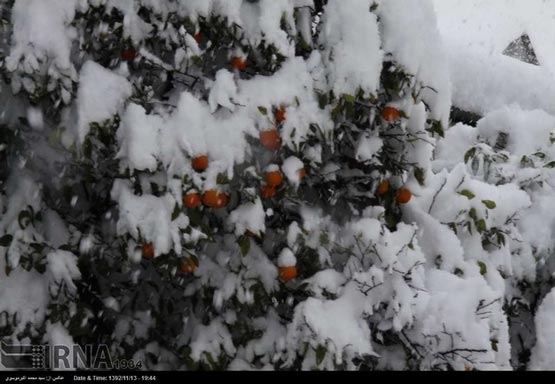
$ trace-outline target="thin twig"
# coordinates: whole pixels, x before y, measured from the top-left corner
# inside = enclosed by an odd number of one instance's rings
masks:
[[[447,182],[447,177],[446,177],[443,182],[443,183],[436,193],[434,195],[432,201],[428,210],[428,214],[431,214],[432,209],[435,203],[436,199],[439,194],[443,189],[445,186]]]

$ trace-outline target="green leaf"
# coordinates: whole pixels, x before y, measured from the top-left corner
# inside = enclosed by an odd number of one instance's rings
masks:
[[[444,130],[442,125],[440,121],[433,121],[430,131],[433,133],[437,133],[439,136],[443,138],[444,136]]]
[[[238,243],[240,247],[242,255],[245,256],[249,253],[250,249],[250,239],[246,236],[240,236],[238,239]]]
[[[495,209],[496,207],[496,203],[494,201],[490,200],[482,200],[482,203],[489,209]]]
[[[24,229],[31,223],[32,219],[31,214],[30,212],[26,210],[22,210],[19,215],[18,218],[18,222],[21,229]]]
[[[87,137],[84,141],[82,147],[82,152],[86,159],[90,159],[92,154],[93,146],[91,141],[89,137]]]
[[[439,255],[435,258],[434,262],[437,268],[440,268],[441,265],[443,260],[442,261],[442,257],[443,256]]]
[[[191,254],[189,258],[190,258],[190,259],[197,268],[199,265],[199,260],[197,256]]]
[[[31,127],[30,126],[28,119],[24,117],[19,117],[18,119],[20,123],[21,124],[27,127]]]
[[[0,246],[4,247],[8,247],[10,245],[13,238],[13,236],[9,234],[6,234],[0,238]]]
[[[331,114],[332,119],[336,120],[340,114],[342,109],[340,104],[338,104],[332,109]]]
[[[40,243],[34,242],[29,244],[29,247],[33,249],[35,252],[40,253],[44,250],[45,246],[45,245]]]
[[[454,272],[455,274],[456,275],[460,277],[461,276],[463,276],[464,272],[459,268],[455,268]]]
[[[328,95],[325,93],[319,95],[318,100],[320,109],[325,109],[325,108],[329,103]]]
[[[471,164],[471,168],[474,173],[477,173],[479,168],[480,162],[479,158],[478,157],[474,157],[472,160]],[[490,163],[492,162],[488,160],[489,164]]]
[[[219,173],[217,176],[217,181],[216,179],[217,184],[228,184],[231,182],[225,173]]]
[[[205,359],[210,368],[210,369],[214,370],[217,368],[217,364],[212,355],[208,352],[204,352],[203,354],[205,357]]]
[[[527,156],[523,155],[520,161],[520,163],[521,167],[534,166],[533,160],[532,162]]]
[[[459,193],[459,194],[466,197],[470,200],[471,200],[476,196],[469,190],[465,189],[457,193]]]
[[[465,153],[464,158],[464,162],[467,163],[470,159],[474,157],[476,153],[476,148],[471,148]]]
[[[384,218],[386,223],[389,227],[394,228],[397,224],[397,218],[392,214],[386,213]]]
[[[480,233],[484,232],[487,228],[486,223],[484,219],[481,219],[476,222],[476,226],[479,233]]]
[[[320,365],[323,361],[327,352],[327,348],[325,346],[321,345],[320,345],[316,348],[316,361],[317,365]]]
[[[171,221],[173,221],[178,218],[181,212],[180,208],[179,208],[178,204],[175,204],[173,212],[172,211]]]
[[[194,56],[192,56],[191,59],[194,64],[198,66],[202,66],[202,58],[196,55]]]
[[[469,211],[469,217],[476,221],[477,219],[477,213],[475,208],[471,208]]]
[[[348,94],[343,94],[343,98],[347,104],[352,104],[356,101],[355,96]]]
[[[555,166],[555,161],[552,161],[544,165],[544,167],[549,168],[554,168]]]
[[[491,346],[493,351],[497,352],[498,350],[498,340],[492,339],[491,342]]]
[[[487,272],[487,267],[485,263],[481,261],[478,261],[477,263],[480,268],[480,273],[481,275],[485,275]]]
[[[291,137],[289,138],[294,138],[296,134],[296,128],[297,127],[293,128],[289,136]]]
[[[151,182],[150,181],[150,186],[153,194],[156,195],[158,195],[160,193],[160,189],[157,183]]]
[[[328,233],[324,232],[321,232],[319,238],[320,243],[322,246],[326,246],[329,245],[329,241],[330,242]],[[298,238],[302,236],[299,233]]]
[[[506,242],[505,240],[505,236],[500,232],[498,232],[497,235],[497,240],[498,244],[505,246]]]
[[[184,20],[183,21],[183,25],[186,30],[187,31],[191,33],[191,32],[195,31],[196,25],[195,27],[195,23],[191,20],[189,16],[185,16]]]
[[[415,167],[414,172],[415,177],[419,184],[422,186],[424,185],[424,180],[425,178],[424,171],[423,169],[419,167]]]
[[[190,225],[195,226],[200,226],[202,223],[203,216],[201,210],[189,210],[187,214],[188,217],[190,222]]]
[[[266,116],[268,112],[267,113],[267,108],[263,107],[264,106],[259,106],[258,109],[261,114],[265,116]]]

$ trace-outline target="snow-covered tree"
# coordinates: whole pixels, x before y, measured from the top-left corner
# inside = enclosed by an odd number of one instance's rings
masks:
[[[16,0],[3,4],[0,34],[0,140],[1,150],[0,287],[0,331],[3,339],[13,342],[108,344],[113,358],[138,358],[149,369],[508,369],[527,363],[513,352],[529,353],[534,345],[534,309],[551,286],[550,257],[553,251],[550,178],[555,159],[552,147],[553,118],[543,112],[510,108],[489,114],[474,127],[459,124],[449,128],[451,84],[432,4],[427,0],[244,0],[180,0],[160,2],[145,0]],[[535,323],[548,339],[550,302],[547,295]],[[543,367],[547,345],[539,343],[533,348],[533,367]],[[511,326],[516,320],[532,326],[529,332]]]

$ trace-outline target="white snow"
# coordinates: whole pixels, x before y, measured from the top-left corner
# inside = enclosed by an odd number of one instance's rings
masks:
[[[265,169],[265,171],[266,173],[279,171],[279,166],[276,164],[269,164]]]
[[[72,294],[76,293],[77,288],[73,281],[81,279],[81,274],[77,265],[77,257],[71,252],[60,250],[50,252],[47,256],[47,263],[48,261],[47,270],[51,277],[51,284],[64,284],[68,291]]]
[[[357,160],[362,161],[366,161],[371,160],[378,155],[383,145],[382,139],[377,136],[362,136],[359,141],[356,152],[356,156]]]
[[[260,130],[266,130],[274,126],[269,112],[273,106],[288,105],[286,119],[280,130],[280,135],[283,143],[293,149],[312,134],[309,128],[311,124],[316,124],[324,132],[328,132],[333,128],[333,124],[328,114],[322,114],[313,90],[315,86],[312,71],[317,70],[309,67],[309,63],[296,56],[284,62],[281,68],[271,76],[256,75],[251,79],[238,81],[238,103],[249,106],[246,112],[252,120],[242,122],[248,126],[254,119]],[[269,111],[265,117],[259,111],[258,107],[262,107]]]
[[[327,269],[318,272],[306,280],[308,282],[310,291],[318,298],[323,298],[323,292],[336,295],[341,293],[341,288],[347,281],[346,277],[341,273],[335,270],[331,269]]]
[[[479,0],[458,1],[454,0],[434,0],[440,32],[448,50],[449,64],[453,86],[453,103],[460,108],[480,114],[484,114],[508,104],[517,104],[524,108],[541,108],[552,113],[555,112],[550,101],[555,95],[553,76],[555,72],[555,51],[552,42],[555,37],[555,27],[553,23],[554,11],[550,1],[530,0],[525,2],[514,0],[495,1]],[[539,67],[502,55],[503,50],[512,42],[524,33],[529,34],[533,48],[540,63]]]
[[[552,289],[543,299],[538,308],[535,319],[536,333],[536,343],[532,351],[528,368],[532,370],[553,370],[555,366],[555,289]]]
[[[253,203],[247,203],[243,204],[230,213],[229,218],[229,222],[234,226],[236,235],[243,235],[247,230],[255,234],[260,235],[265,232],[265,214],[262,203],[259,197],[256,198]]]
[[[70,234],[63,219],[53,210],[48,210],[44,212],[45,232],[45,236],[48,241],[55,247],[59,247],[69,242]]]
[[[350,0],[348,8],[339,0],[330,0],[325,7],[322,19],[323,24],[319,42],[328,47],[322,54],[325,65],[328,70],[330,87],[336,95],[348,94],[353,96],[359,88],[368,93],[375,92],[379,84],[379,79],[382,66],[383,53],[381,49],[376,15],[369,12],[371,0]]]
[[[553,76],[548,74],[543,68],[528,64],[506,56],[489,54],[478,50],[472,50],[460,45],[460,43],[455,42],[450,45],[449,56],[451,79],[453,86],[453,104],[461,109],[482,115],[486,113],[511,104],[517,104],[524,108],[531,109],[540,108],[555,114],[555,109],[550,101],[555,97],[555,89]]]
[[[26,72],[38,69],[40,62],[51,59],[59,69],[68,69],[72,66],[70,60],[71,43],[75,34],[70,25],[75,13],[76,0],[52,0],[48,1],[38,0],[16,0],[12,12],[12,22],[14,27],[11,52],[7,59],[8,70],[13,71],[21,60]]]
[[[68,330],[60,323],[53,323],[48,322],[47,327],[47,337],[45,341],[51,346],[60,346],[66,347],[68,352],[67,359],[59,359],[58,361],[60,365],[52,368],[55,370],[74,370],[80,368],[85,368],[78,366],[74,366],[74,361],[79,361],[79,359],[74,359],[74,352],[73,348],[76,344],[73,339]]]
[[[159,142],[159,137],[161,128],[164,123],[163,119],[156,115],[147,115],[143,107],[135,104],[130,104],[123,115],[120,129],[118,129],[118,138],[122,144],[117,156],[124,160],[129,166],[130,170],[147,170],[154,171],[161,156]]]
[[[172,198],[168,195],[157,197],[150,195],[137,196],[133,194],[129,187],[119,180],[114,183],[112,191],[112,198],[119,203],[119,218],[117,228],[119,234],[130,233],[134,239],[153,243],[155,256],[167,253],[173,248],[178,254],[181,250],[181,245],[178,224],[170,219],[173,208]]]
[[[300,184],[301,178],[300,170],[304,169],[304,164],[300,159],[295,156],[290,156],[284,160],[281,169],[286,177],[290,184],[296,187]]]
[[[43,117],[42,110],[33,107],[29,107],[27,110],[27,119],[31,127],[37,130],[42,130],[44,127],[44,122]]]
[[[131,84],[124,78],[101,66],[91,61],[87,61],[80,70],[80,83],[77,95],[77,107],[78,119],[76,135],[79,143],[82,143],[90,129],[89,124],[95,122],[102,124],[105,120],[110,119],[121,110],[127,98],[131,96],[132,90]]]
[[[356,369],[354,357],[376,356],[379,368],[410,369],[408,352],[420,369],[510,369],[519,346],[509,341],[517,328],[506,308],[513,298],[537,296],[551,288],[554,267],[555,237],[555,80],[555,12],[550,1],[375,0],[367,0],[328,0],[321,15],[311,19],[312,0],[179,0],[174,2],[95,0],[16,0],[13,10],[13,35],[6,63],[14,92],[22,87],[31,95],[35,89],[30,76],[48,75],[65,103],[58,128],[41,104],[4,102],[8,122],[19,113],[27,118],[35,139],[67,126],[62,140],[71,151],[71,132],[82,145],[93,123],[103,124],[118,115],[122,119],[116,133],[120,174],[110,190],[116,211],[104,214],[101,228],[79,228],[66,222],[65,208],[52,208],[50,199],[42,200],[43,185],[34,181],[35,142],[31,139],[0,192],[0,233],[10,244],[0,247],[0,312],[14,319],[15,331],[46,326],[45,343],[73,344],[66,324],[49,322],[50,292],[68,300],[70,315],[76,311],[74,300],[81,275],[76,255],[64,249],[77,247],[82,257],[92,257],[107,235],[120,236],[126,243],[124,268],[131,268],[130,277],[136,285],[145,276],[141,245],[152,242],[156,258],[174,251],[180,259],[194,253],[200,265],[189,275],[177,273],[172,254],[168,258],[184,301],[200,299],[198,310],[185,312],[178,347],[189,346],[192,360],[206,363],[227,356],[229,369],[270,369],[300,364],[302,369]],[[202,80],[189,90],[181,86],[152,108],[132,97],[139,61],[102,67],[87,54],[71,58],[72,43],[82,39],[79,22],[71,26],[76,10],[102,4],[123,14],[122,31],[144,58],[168,70],[190,71]],[[361,89],[366,97],[380,90],[379,101],[403,111],[400,120],[385,124],[374,109],[362,119],[370,127],[352,141],[350,157],[378,169],[367,175],[368,189],[361,193],[370,198],[378,182],[387,179],[391,190],[378,198],[375,206],[357,207],[347,199],[319,204],[312,182],[317,176],[330,185],[346,175],[335,153],[319,135],[338,141],[333,128],[350,121],[332,121],[332,106],[319,107],[319,94],[357,95]],[[173,368],[183,363],[151,338],[150,328],[158,329],[157,314],[148,310],[119,314],[112,337],[118,342],[141,345],[133,357],[157,356],[156,368]],[[195,23],[212,15],[219,17],[240,40],[217,58],[207,79],[191,58],[204,55],[217,41],[196,42],[188,26],[162,22],[172,15]],[[551,369],[555,364],[555,294],[553,290],[543,300],[534,316],[536,339],[528,369]],[[182,193],[212,189],[230,194],[228,209],[182,209]],[[385,59],[409,74],[409,87],[389,100],[379,80]],[[501,55],[505,46],[524,32],[530,35],[541,66],[535,66]],[[257,197],[264,172],[282,171],[287,202]],[[301,264],[303,281],[290,282],[305,294],[283,291],[278,268]],[[460,123],[448,128],[450,104],[483,116],[474,128]],[[44,244],[45,273],[22,269],[36,243]],[[259,148],[259,132],[276,128],[282,142],[280,152]],[[296,56],[296,38],[307,38],[317,29],[320,35],[311,54]],[[108,312],[126,311],[127,297],[111,293],[101,299]],[[256,311],[246,319],[254,334],[234,346],[245,306]],[[386,150],[393,150],[391,159],[410,164],[405,171],[395,172],[380,163]],[[244,71],[226,69],[233,54],[248,58],[249,67]],[[401,185],[413,193],[409,205],[389,201]],[[69,210],[80,210],[88,200],[78,192],[71,192]],[[203,173],[192,170],[191,159],[204,154],[210,161]],[[160,29],[159,37],[172,51],[159,57],[156,44],[153,25]],[[428,133],[430,119],[441,121],[446,137]],[[158,13],[150,22],[136,14],[141,6]],[[277,53],[266,59],[255,46],[275,46]],[[252,65],[278,63],[277,69],[259,73]],[[286,119],[278,124],[273,113],[280,107],[287,108]],[[392,209],[403,217],[394,227],[387,225]],[[35,220],[27,225],[20,224],[23,209]],[[304,168],[312,172],[301,184],[300,170]],[[385,337],[392,334],[401,341],[389,345]],[[403,145],[397,145],[389,134],[401,136]],[[77,79],[77,98],[69,105]],[[165,256],[146,268],[158,268]],[[47,179],[46,193],[56,189]],[[242,238],[249,230],[256,239]],[[350,185],[339,185],[350,194]]]
[[[502,132],[508,135],[507,140],[506,149],[514,156],[530,155],[538,151],[545,150],[555,154],[555,150],[551,148],[550,141],[552,133],[555,133],[555,118],[539,108],[529,111],[521,109],[519,106],[505,106],[497,110],[492,112],[479,121],[477,125],[479,140],[488,143],[491,147],[495,146],[498,135]]]
[[[0,300],[0,312],[5,312],[11,316],[15,315],[18,321],[17,325],[17,329],[23,331],[28,323],[34,326],[40,326],[44,321],[49,300],[48,289],[48,285],[42,275],[35,271],[29,272],[22,269],[14,270],[9,276],[2,276],[2,280],[0,283],[0,296],[3,300]]]
[[[191,357],[196,361],[200,360],[202,353],[206,352],[213,356],[218,356],[221,352],[225,352],[229,355],[235,353],[235,348],[231,339],[231,336],[226,326],[220,320],[215,320],[207,326],[200,324],[198,325],[190,343],[191,351]]]
[[[441,121],[446,128],[451,105],[449,97],[451,86],[449,78],[449,68],[446,62],[446,54],[444,50],[444,46],[437,27],[434,9],[432,1],[392,0],[384,0],[379,3],[378,11],[380,16],[380,30],[383,41],[383,50],[387,53],[391,53],[394,59],[410,73],[416,75],[417,79],[426,87],[432,87],[422,89],[420,97],[425,101],[430,108],[430,117]]]
[[[336,300],[321,300],[310,297],[296,307],[293,322],[288,326],[287,345],[289,349],[296,350],[300,342],[305,342],[315,349],[320,345],[325,346],[329,352],[325,355],[325,359],[328,365],[343,361],[344,356],[375,355],[370,341],[371,337],[367,322],[361,318],[360,308],[355,303],[360,300],[360,296],[354,294],[342,297]],[[313,363],[305,360],[305,369]]]
[[[221,69],[216,73],[215,80],[212,84],[209,84],[210,92],[208,102],[210,106],[210,112],[214,113],[220,104],[222,106],[232,111],[236,110],[233,103],[233,99],[237,97],[237,87],[232,73],[224,69]]]
[[[106,7],[108,11],[112,8],[116,8],[123,13],[123,25],[124,37],[132,40],[134,44],[137,44],[146,37],[147,34],[152,30],[152,26],[141,19],[137,13],[140,5],[140,3],[135,1],[129,1],[107,0]]]
[[[284,248],[280,253],[278,257],[278,261],[277,262],[279,267],[288,267],[295,266],[297,262],[297,260],[293,252],[288,248]]]
[[[534,50],[542,67],[552,72],[555,67],[555,49],[551,43],[555,37],[555,27],[552,22],[555,15],[551,1],[535,0],[529,0],[525,2],[514,0],[493,1],[487,0],[467,0],[463,2],[455,0],[434,0],[434,6],[438,16],[438,26],[447,46],[451,46],[452,42],[458,41],[470,50],[475,51],[479,50],[494,56],[500,55],[510,42],[519,37],[522,33],[526,33],[530,36]]]
[[[474,358],[472,367],[479,370],[504,369],[510,369],[508,348],[507,321],[503,316],[495,320],[495,313],[499,312],[501,305],[499,296],[489,288],[485,281],[477,277],[462,279],[444,271],[430,270],[427,275],[428,281],[427,285],[430,295],[422,317],[418,319],[414,328],[411,332],[420,333],[421,335],[442,334],[438,339],[428,341],[428,347],[435,351],[445,351],[471,349],[479,351]],[[452,356],[452,363],[455,369],[464,370],[468,360],[464,360],[464,353]],[[497,339],[497,348],[502,354],[496,353],[492,348],[490,339]],[[434,355],[428,354],[426,363],[433,363]],[[479,309],[485,304],[489,304],[488,310]],[[496,322],[495,327],[490,325],[491,319]]]
[[[264,330],[264,334],[259,339],[251,340],[245,349],[245,354],[248,360],[252,361],[255,357],[260,356],[272,355],[276,350],[280,350],[280,344],[284,344],[286,333],[286,329],[280,322],[278,314],[271,308],[268,313],[267,317],[256,318],[253,322],[255,327],[260,330]]]

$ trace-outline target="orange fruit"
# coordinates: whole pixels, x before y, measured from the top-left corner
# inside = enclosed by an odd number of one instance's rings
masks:
[[[381,181],[377,189],[377,191],[378,195],[382,195],[388,192],[389,188],[389,184],[388,180],[385,179]]]
[[[146,259],[150,259],[154,257],[154,249],[153,244],[149,242],[142,245],[142,253],[144,258]]]
[[[204,38],[203,39],[203,35],[199,32],[193,35],[193,37],[197,43],[197,44],[201,44]]]
[[[249,230],[246,230],[244,234],[245,234],[245,236],[253,238],[258,237],[258,235]]]
[[[246,69],[247,65],[247,60],[238,56],[233,56],[231,60],[231,64],[233,68],[240,70],[242,70]]]
[[[399,204],[405,204],[409,202],[411,200],[412,194],[410,190],[406,188],[401,188],[396,191],[396,192],[395,196],[396,200]]]
[[[275,151],[279,149],[281,144],[280,141],[280,137],[278,132],[274,129],[269,129],[271,130],[260,131],[259,136],[260,141],[262,145],[266,148],[270,150]]]
[[[306,175],[306,171],[304,167],[297,170],[297,172],[299,179],[301,179],[305,177]]]
[[[384,120],[390,122],[397,120],[398,120],[400,114],[398,109],[394,108],[395,107],[386,106],[382,111],[381,115],[383,119]]]
[[[201,201],[201,198],[199,194],[195,192],[191,192],[184,195],[182,199],[185,206],[189,208],[194,208],[198,207]]]
[[[280,267],[278,268],[279,272],[279,278],[284,281],[288,281],[294,279],[297,275],[297,270],[296,266],[289,266],[287,267]]]
[[[266,181],[267,185],[275,187],[275,186],[279,186],[282,182],[282,175],[280,171],[272,171],[270,172],[266,172]]]
[[[135,59],[136,55],[136,51],[134,48],[130,47],[128,48],[126,48],[121,51],[121,59],[125,61],[131,61]]]
[[[285,106],[280,106],[280,108],[275,112],[274,116],[277,123],[280,123],[286,120],[286,111]]]
[[[188,257],[187,259],[182,261],[178,266],[179,271],[183,273],[191,273],[195,271],[197,267],[192,258]]]
[[[214,208],[218,208],[217,209],[225,207],[227,205],[228,199],[227,195],[224,193],[218,193],[217,198],[217,202]]]
[[[202,195],[202,203],[205,205],[209,207],[216,207],[218,204],[219,199],[219,195],[217,191],[213,189],[205,191]]]
[[[192,166],[195,171],[199,172],[203,172],[208,166],[208,157],[205,155],[199,155],[201,156],[197,156],[192,159]]]
[[[275,186],[267,185],[265,185],[261,187],[260,193],[263,198],[270,198],[274,196],[276,192],[276,190]]]

